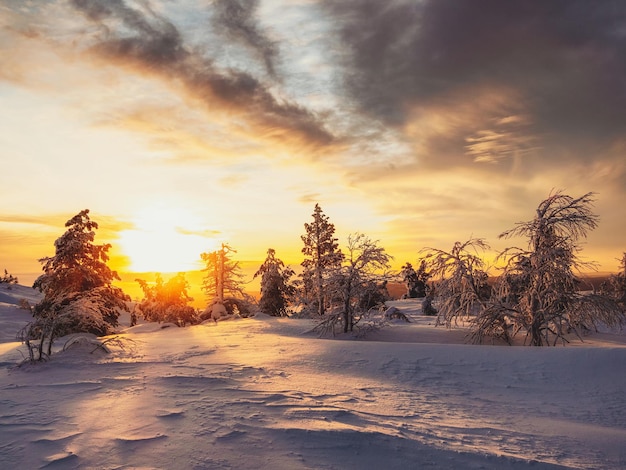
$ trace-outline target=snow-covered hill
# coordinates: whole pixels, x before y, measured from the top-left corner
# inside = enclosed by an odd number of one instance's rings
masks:
[[[396,323],[359,341],[349,336],[323,340],[304,332],[312,329],[310,320],[278,319],[265,316],[183,328],[145,323],[129,329],[105,343],[111,352],[106,354],[87,339],[61,351],[70,338],[60,339],[51,362],[16,367],[22,346],[8,339],[21,321],[28,321],[30,315],[10,302],[0,303],[0,404],[0,468],[327,469],[398,469],[421,468],[450,469],[530,469],[569,468],[620,469],[626,467],[626,343],[624,334],[599,334],[567,347],[543,348],[463,345],[464,332],[434,328],[432,318],[420,316],[420,301],[398,301],[393,304],[414,319],[414,323]]]

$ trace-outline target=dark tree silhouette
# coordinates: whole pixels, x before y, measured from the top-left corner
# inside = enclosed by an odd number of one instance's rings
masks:
[[[10,289],[12,284],[17,284],[19,279],[11,274],[10,275],[6,269],[4,269],[4,275],[0,277],[0,284],[7,284],[9,289]]]
[[[269,248],[266,259],[254,275],[254,278],[261,276],[261,296],[259,302],[259,308],[263,312],[273,316],[286,316],[290,297],[294,294],[295,288],[290,281],[291,277],[295,274],[293,270],[285,267],[283,261],[276,257],[274,249]]]
[[[407,288],[406,298],[421,298],[426,297],[428,288],[427,283],[428,279],[431,277],[431,273],[427,269],[427,264],[425,260],[421,260],[420,265],[417,271],[413,268],[412,264],[408,262],[401,268],[400,275]]]

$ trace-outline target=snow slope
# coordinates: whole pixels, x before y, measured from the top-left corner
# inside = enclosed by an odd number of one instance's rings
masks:
[[[419,301],[400,301],[393,303],[416,321],[410,324],[396,323],[359,341],[349,336],[323,340],[305,332],[313,326],[309,320],[279,319],[264,316],[184,328],[146,323],[128,329],[107,344],[110,354],[85,341],[61,351],[65,338],[57,344],[58,353],[47,363],[17,367],[23,346],[9,339],[10,330],[16,330],[25,313],[9,303],[0,303],[0,326],[3,333],[0,349],[0,468],[33,468],[294,469],[397,469],[420,468],[449,469],[615,469],[626,468],[626,342],[623,334],[599,334],[573,346],[550,348],[463,345],[463,332],[434,328],[432,318],[420,316]]]

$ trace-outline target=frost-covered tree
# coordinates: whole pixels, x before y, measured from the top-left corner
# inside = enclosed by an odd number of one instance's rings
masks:
[[[223,316],[238,313],[244,315],[249,314],[250,308],[249,296],[244,291],[244,284],[239,263],[232,259],[232,254],[237,252],[228,245],[223,243],[218,251],[201,254],[201,259],[206,263],[203,270],[206,274],[203,281],[202,289],[209,300],[209,304],[201,316],[202,319],[214,318],[215,320]]]
[[[438,311],[437,324],[443,324],[450,328],[460,317],[469,318],[484,307],[486,300],[484,294],[487,279],[485,263],[479,254],[490,247],[482,238],[471,238],[464,243],[456,242],[450,252],[429,247],[423,250],[431,274],[435,281],[435,294],[438,300]]]
[[[197,322],[196,310],[188,304],[194,300],[188,294],[189,285],[185,278],[184,273],[179,273],[165,282],[164,282],[160,274],[156,274],[156,279],[154,284],[149,284],[146,280],[136,279],[142,289],[144,294],[144,299],[136,306],[139,311],[147,321],[158,322],[170,322],[182,327],[188,324],[193,324]]]
[[[18,278],[9,273],[5,268],[4,271],[4,275],[0,277],[0,284],[8,284],[8,288],[10,289],[12,284],[17,284],[18,282]]]
[[[499,336],[508,341],[520,331],[525,333],[529,344],[536,346],[549,345],[567,341],[566,335],[572,331],[581,336],[583,331],[595,328],[599,322],[611,326],[624,324],[625,316],[609,298],[594,294],[583,294],[578,291],[579,281],[574,272],[584,266],[576,255],[579,250],[578,239],[586,237],[589,230],[596,228],[598,219],[592,210],[594,199],[593,192],[575,198],[556,191],[538,205],[534,219],[529,221],[517,223],[515,227],[500,234],[501,239],[520,235],[528,239],[528,248],[508,248],[499,255],[506,265],[497,285],[497,301],[481,313],[474,326],[474,338],[480,341],[484,335]]]
[[[342,266],[334,269],[328,279],[327,292],[333,307],[330,312],[323,316],[315,329],[321,333],[335,333],[335,326],[341,325],[344,332],[354,331],[354,327],[371,306],[373,292],[380,293],[380,287],[388,277],[384,271],[389,268],[389,264],[392,258],[377,242],[362,234],[356,233],[348,237],[345,260]]]
[[[620,261],[619,272],[610,276],[608,280],[602,284],[600,290],[602,294],[617,302],[622,311],[626,311],[626,251]]]
[[[66,222],[67,231],[55,241],[55,256],[40,259],[44,273],[36,280],[33,287],[43,293],[44,297],[33,309],[34,320],[22,333],[22,337],[28,344],[32,359],[42,359],[44,354],[50,355],[52,344],[55,338],[71,333],[86,332],[101,335],[110,334],[117,325],[120,311],[128,311],[127,303],[130,299],[122,290],[112,285],[113,280],[119,279],[118,274],[107,266],[110,244],[96,245],[94,241],[98,224],[89,218],[89,210],[83,210]],[[47,353],[43,348],[47,345]]]
[[[259,308],[263,312],[273,316],[286,316],[290,297],[294,294],[295,288],[291,282],[291,277],[295,274],[293,270],[285,266],[282,260],[276,257],[275,249],[269,248],[267,252],[267,257],[254,275],[254,278],[261,276],[261,296],[259,302]]]
[[[329,222],[329,218],[323,212],[320,206],[316,204],[312,216],[314,221],[304,224],[306,234],[300,236],[304,244],[302,251],[306,259],[300,264],[304,267],[303,278],[303,284],[311,290],[307,293],[314,299],[318,315],[323,316],[326,309],[326,291],[328,276],[342,264],[343,256],[338,247],[337,238],[334,237],[335,228],[333,224]]]
[[[353,331],[358,315],[357,309],[361,304],[363,295],[368,292],[367,287],[374,278],[378,277],[376,273],[389,268],[389,264],[392,258],[383,247],[378,246],[378,242],[372,240],[364,234],[358,233],[349,236],[344,264],[336,275],[336,286],[343,303],[342,313],[343,317],[343,332]]]

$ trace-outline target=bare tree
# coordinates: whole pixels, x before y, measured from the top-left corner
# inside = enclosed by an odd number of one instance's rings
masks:
[[[580,337],[583,331],[596,328],[599,321],[611,327],[624,323],[624,315],[610,299],[596,294],[583,294],[578,291],[579,281],[573,272],[590,265],[583,263],[576,255],[579,250],[577,241],[597,226],[598,217],[591,211],[595,196],[590,192],[578,198],[574,198],[556,191],[538,205],[535,218],[529,221],[517,223],[515,227],[501,234],[500,239],[521,236],[528,238],[528,249],[506,248],[498,258],[506,262],[497,287],[497,301],[482,312],[475,324],[475,338],[480,340],[485,332],[498,335],[508,341],[519,332],[523,331],[531,345],[538,346],[567,342],[566,335],[572,331]]]

